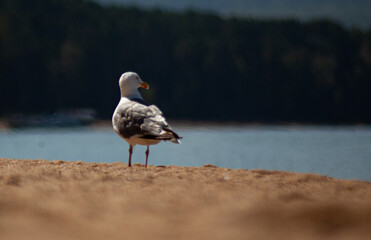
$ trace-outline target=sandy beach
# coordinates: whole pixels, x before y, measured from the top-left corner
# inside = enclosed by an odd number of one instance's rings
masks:
[[[135,164],[131,169],[124,163],[118,162],[113,164],[60,161],[0,159],[0,240],[15,239],[163,239],[341,239],[371,239],[371,182],[336,179],[324,176],[277,171],[217,168],[211,164],[200,167],[150,166],[146,169],[142,164]]]

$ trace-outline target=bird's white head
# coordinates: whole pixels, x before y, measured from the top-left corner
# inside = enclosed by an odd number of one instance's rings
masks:
[[[137,73],[133,72],[126,72],[121,75],[121,76],[119,80],[119,84],[121,93],[121,97],[137,97],[141,98],[141,96],[138,90],[138,88],[140,88],[149,89],[149,85],[146,83],[142,81],[142,80]]]

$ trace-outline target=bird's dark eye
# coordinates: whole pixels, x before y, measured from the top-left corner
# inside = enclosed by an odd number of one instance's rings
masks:
[[[140,78],[136,77],[137,80]]]

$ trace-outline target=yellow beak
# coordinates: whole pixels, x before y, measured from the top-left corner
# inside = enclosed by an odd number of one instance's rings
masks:
[[[145,89],[149,89],[149,85],[145,82],[141,82],[140,85],[140,87]]]

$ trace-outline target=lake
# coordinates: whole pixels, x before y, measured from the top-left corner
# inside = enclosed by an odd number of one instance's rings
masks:
[[[201,166],[208,163],[221,167],[233,168],[279,170],[307,173],[315,173],[345,179],[359,179],[371,181],[371,126],[347,126],[343,127],[315,126],[215,126],[211,127],[203,126],[176,126],[174,130],[184,137],[181,144],[174,144],[170,142],[164,142],[150,147],[149,165]],[[79,128],[45,128],[0,130],[0,157],[8,158],[36,159],[99,162],[105,162],[109,163],[120,161],[127,163],[128,155],[128,144],[120,138],[116,134],[110,127],[95,128],[91,127],[83,127]],[[146,146],[135,146],[132,163],[144,163]]]

